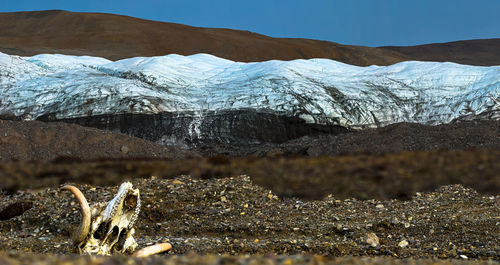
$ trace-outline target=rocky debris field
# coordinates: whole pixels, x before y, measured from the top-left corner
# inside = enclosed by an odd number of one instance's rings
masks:
[[[271,191],[254,184],[248,176],[201,180],[188,176],[180,176],[174,179],[161,179],[154,177],[132,180],[133,185],[141,191],[142,208],[136,226],[136,238],[140,248],[158,242],[169,242],[174,246],[164,259],[155,256],[147,262],[173,262],[178,258],[191,265],[197,259],[209,264],[218,264],[224,260],[242,264],[244,256],[236,257],[213,256],[203,257],[173,257],[189,253],[243,255],[247,254],[268,255],[267,257],[253,257],[258,263],[266,260],[282,264],[323,262],[328,263],[338,256],[382,256],[386,258],[372,259],[374,263],[387,261],[386,257],[399,258],[430,258],[500,260],[500,196],[478,194],[475,190],[458,185],[443,186],[431,192],[414,193],[410,200],[377,200],[337,199],[334,193],[320,200],[307,201],[294,198],[282,198]],[[34,259],[37,255],[19,256],[14,253],[42,253],[48,255],[42,258],[49,262],[51,255],[67,255],[73,251],[69,238],[70,232],[80,221],[78,205],[72,194],[53,188],[22,190],[9,195],[3,194],[0,199],[0,249],[5,251],[2,255],[4,260],[27,261]],[[101,186],[77,185],[91,203],[109,201],[117,190],[117,186]],[[284,254],[306,256],[288,257],[272,256]],[[75,258],[83,263],[92,262],[87,258]],[[361,259],[352,264],[366,261]],[[313,254],[327,257],[316,257]]]
[[[174,179],[166,180],[155,178],[133,180],[133,185],[141,191],[142,209],[136,225],[136,239],[141,247],[158,242],[170,242],[174,247],[167,255],[195,252],[201,254],[315,254],[328,256],[363,255],[414,258],[500,259],[500,196],[485,196],[460,185],[444,186],[432,192],[415,193],[409,201],[391,200],[358,200],[353,198],[341,200],[330,194],[321,200],[305,201],[294,198],[281,198],[271,191],[254,184],[248,176],[200,180],[185,175]],[[78,206],[72,195],[52,188],[20,191],[10,195],[2,195],[0,202],[1,215],[0,228],[0,250],[58,254],[67,254],[73,252],[69,239],[70,232],[78,224],[80,217]],[[90,203],[109,201],[117,190],[117,186],[109,187],[78,185]]]

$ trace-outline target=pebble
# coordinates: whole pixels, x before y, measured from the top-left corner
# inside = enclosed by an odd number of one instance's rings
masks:
[[[405,239],[401,241],[400,241],[398,245],[399,247],[404,248],[408,246],[409,244],[407,240]]]
[[[121,150],[122,153],[127,154],[129,153],[129,148],[127,146],[123,145],[120,150]]]
[[[175,179],[171,182],[173,184],[177,184],[182,185],[180,184],[185,184],[185,183],[179,180]]]
[[[371,232],[366,235],[366,243],[373,247],[375,247],[379,246],[379,239],[377,235],[375,233]]]

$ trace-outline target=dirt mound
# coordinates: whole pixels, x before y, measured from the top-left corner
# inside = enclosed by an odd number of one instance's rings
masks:
[[[169,23],[144,20],[130,17],[110,14],[88,13],[76,13],[56,10],[44,11],[0,13],[0,51],[5,53],[25,56],[43,53],[54,53],[98,56],[114,60],[131,57],[176,54],[187,55],[199,53],[208,53],[220,57],[242,62],[277,59],[284,60],[314,58],[328,58],[355,65],[387,65],[402,61],[415,60],[448,61],[478,65],[500,65],[500,50],[499,39],[471,41],[464,41],[448,44],[431,44],[426,46],[404,47],[387,47],[377,48],[343,45],[331,42],[305,39],[274,38],[250,32],[226,29],[201,28]]]
[[[460,150],[479,149],[500,150],[500,121],[484,120],[475,121],[463,121],[434,126],[412,123],[398,123],[384,127],[345,133],[327,134],[312,134],[280,144],[266,143],[242,148],[238,146],[224,145],[207,146],[199,150],[206,156],[221,154],[232,156],[246,156],[250,155],[259,157],[272,156],[332,156],[352,154],[382,154],[415,151]]]
[[[328,135],[308,136],[283,144],[278,149],[274,148],[269,151],[273,153],[279,152],[280,148],[282,153],[292,155],[307,155],[312,156],[353,154],[357,153],[378,154],[412,151],[453,150],[483,149],[496,150],[500,150],[500,121],[485,121],[465,121],[448,124],[433,126],[411,123],[399,123],[380,128],[363,130],[358,132],[333,135]]]
[[[101,130],[79,126],[74,124],[58,123],[47,123],[36,121],[16,121],[0,120],[0,160],[43,160],[64,159],[75,160],[106,158],[110,159],[119,158],[140,158],[144,157],[153,158],[162,158],[167,159],[197,156],[195,152],[185,151],[175,147],[164,147],[145,140],[121,134],[106,132]]]
[[[483,196],[472,190],[459,185],[445,186],[428,193],[415,193],[409,201],[383,201],[373,200],[361,201],[353,199],[340,200],[335,198],[335,194],[319,201],[302,201],[295,199],[282,199],[270,191],[253,184],[249,177],[244,176],[229,178],[202,180],[184,176],[172,180],[148,179],[134,180],[132,185],[140,190],[143,207],[135,224],[135,236],[140,248],[152,243],[169,241],[174,248],[166,255],[194,253],[203,254],[317,254],[329,256],[374,256],[470,259],[500,259],[498,217],[500,213],[500,196]],[[8,251],[18,251],[51,254],[67,254],[73,251],[69,239],[70,232],[80,220],[79,211],[72,194],[54,189],[45,189],[37,191],[24,191],[0,197],[0,211],[13,204],[32,202],[31,208],[0,221],[0,249]],[[106,187],[78,185],[90,203],[108,202],[117,191],[117,187]]]

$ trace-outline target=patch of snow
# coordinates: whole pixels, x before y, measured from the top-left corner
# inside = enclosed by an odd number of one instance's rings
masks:
[[[66,69],[70,69],[75,67],[76,65],[87,66],[91,67],[110,63],[113,61],[98,57],[84,56],[76,56],[56,54],[41,54],[30,57],[22,57],[26,60],[43,68],[56,71]]]

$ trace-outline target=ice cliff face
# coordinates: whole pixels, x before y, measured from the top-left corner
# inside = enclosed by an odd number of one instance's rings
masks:
[[[191,117],[190,125],[193,130],[197,130],[196,119],[201,124],[203,115],[248,110],[300,118],[309,124],[326,125],[336,125],[353,129],[378,126],[399,122],[413,122],[429,124],[447,123],[457,119],[489,118],[498,119],[500,107],[500,66],[484,67],[462,65],[451,63],[421,62],[404,62],[389,66],[358,67],[326,59],[319,59],[247,63],[235,62],[205,54],[187,56],[173,55],[144,58],[132,58],[113,62],[102,58],[44,54],[31,57],[12,56],[0,53],[0,117],[27,119],[47,118],[59,120],[104,115],[181,113]]]

